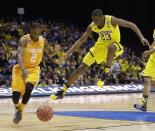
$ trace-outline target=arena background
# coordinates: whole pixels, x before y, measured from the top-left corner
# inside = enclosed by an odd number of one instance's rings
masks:
[[[73,25],[81,31],[84,31],[89,23],[91,22],[91,14],[92,10],[96,8],[100,8],[103,10],[104,14],[109,14],[124,19],[134,22],[141,30],[144,35],[150,42],[150,43],[153,41],[152,36],[153,30],[155,26],[154,9],[155,1],[153,0],[145,1],[147,0],[139,1],[141,0],[134,1],[136,0],[124,0],[126,1],[120,0],[115,1],[113,0],[95,0],[97,1],[89,0],[68,0],[64,1],[60,0],[52,1],[43,0],[45,1],[29,0],[19,0],[13,1],[5,0],[1,0],[0,3],[0,18],[7,22],[15,19],[19,22],[20,22],[20,18],[17,14],[17,8],[20,7],[24,8],[25,12],[25,13],[22,18],[22,20],[27,22],[33,20],[39,19],[43,19],[45,21],[50,21],[54,22],[63,23],[68,26]],[[139,38],[130,30],[129,29],[121,28],[121,43],[133,51],[136,55],[137,56],[141,57],[141,53],[145,50],[149,48],[147,47],[143,47],[140,42]],[[0,91],[2,91],[2,96],[6,95],[7,96],[11,96],[11,92],[10,88]],[[135,89],[129,89],[131,92]],[[94,38],[96,38],[96,34],[94,34]],[[4,91],[8,92],[3,94]],[[45,94],[49,96],[49,93]],[[141,87],[140,92],[142,89]],[[104,90],[102,93],[105,92]]]
[[[96,86],[96,81],[102,73],[99,66],[95,65],[92,66],[89,71],[80,76],[76,83],[68,89],[65,98],[58,100],[51,100],[49,96],[57,91],[58,87],[63,83],[80,64],[82,59],[94,42],[97,36],[94,32],[94,37],[90,37],[81,48],[74,53],[61,65],[56,64],[56,60],[64,54],[81,35],[91,21],[91,11],[96,8],[101,8],[105,14],[109,14],[124,19],[134,22],[140,29],[146,38],[151,44],[153,40],[152,34],[155,27],[155,17],[154,12],[155,4],[155,0],[0,0],[0,117],[0,131],[84,131],[146,131],[155,131],[155,88],[151,88],[151,92],[147,102],[148,108],[147,112],[140,112],[134,108],[134,104],[139,104],[143,99],[142,89],[144,88],[143,83],[143,77],[139,74],[145,67],[141,54],[149,47],[144,47],[135,33],[129,29],[121,28],[121,43],[125,46],[125,51],[111,68],[106,85],[101,88]],[[14,105],[11,96],[12,96],[11,81],[12,68],[17,62],[17,55],[18,41],[21,35],[28,33],[29,25],[32,21],[32,20],[41,22],[43,28],[42,35],[46,37],[51,47],[58,43],[61,47],[61,51],[50,60],[45,53],[41,65],[40,63],[41,69],[40,81],[37,87],[33,90],[32,97],[24,109],[22,121],[16,126],[12,121],[14,110]],[[40,109],[40,105],[45,112],[41,112],[42,118],[46,118],[54,113],[52,120],[48,122],[41,122],[36,115]],[[17,14],[17,7],[25,8],[25,13],[22,17]],[[45,106],[46,105],[53,109],[53,113],[49,112]]]
[[[19,7],[23,7],[25,8],[25,12],[24,19],[28,20],[29,19],[33,19],[42,17],[42,18],[46,19],[55,20],[67,23],[68,24],[73,24],[78,26],[83,29],[85,29],[87,25],[91,22],[91,11],[96,8],[101,8],[105,14],[108,14],[135,22],[142,31],[146,37],[147,38],[148,38],[151,43],[152,41],[152,32],[155,25],[154,26],[155,21],[154,14],[154,9],[155,1],[153,0],[148,0],[150,1],[144,0],[124,0],[126,1],[120,0],[115,1],[113,0],[95,0],[97,1],[91,0],[71,0],[61,1],[63,0],[50,1],[46,0],[42,1],[32,0],[34,1],[28,0],[19,0],[13,1],[5,0],[1,0],[0,3],[0,7],[1,17],[6,18],[11,18],[18,17],[16,8]],[[140,47],[140,46],[138,37],[132,32],[129,30],[123,29],[121,30],[122,34],[122,43],[123,43],[134,49],[139,54],[144,48],[137,48]],[[139,51],[136,50],[138,49]]]

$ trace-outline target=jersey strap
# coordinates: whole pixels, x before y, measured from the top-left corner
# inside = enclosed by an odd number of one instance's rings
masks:
[[[108,15],[106,15],[105,18],[105,25],[110,26],[111,24],[111,19],[112,17]]]

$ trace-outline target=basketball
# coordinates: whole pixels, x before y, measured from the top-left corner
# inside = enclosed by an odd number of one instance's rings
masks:
[[[39,106],[36,113],[39,120],[44,121],[42,122],[46,122],[52,119],[53,115],[53,110],[51,106],[49,105],[43,105]]]

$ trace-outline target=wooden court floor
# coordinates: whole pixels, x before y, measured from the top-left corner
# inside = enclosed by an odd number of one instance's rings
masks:
[[[54,112],[69,111],[75,111],[73,112],[80,111],[136,111],[133,107],[134,102],[135,103],[139,103],[141,99],[142,95],[142,94],[115,94],[111,95],[100,95],[78,96],[68,96],[66,97],[62,100],[55,101],[51,101],[48,97],[36,98],[32,98],[27,106],[23,115],[23,119],[19,125],[14,125],[12,122],[13,115],[14,111],[13,105],[11,99],[7,98],[8,99],[0,99],[0,131],[132,131],[130,130],[137,131],[154,131],[155,129],[155,123],[151,122],[136,121],[122,120],[116,120],[104,119],[92,118],[82,117],[68,116],[54,115],[53,119],[51,121],[47,122],[42,122],[38,120],[35,113],[38,106],[42,104],[43,103],[47,103],[52,105]],[[151,94],[148,104],[149,106],[149,112],[155,112],[155,94]]]

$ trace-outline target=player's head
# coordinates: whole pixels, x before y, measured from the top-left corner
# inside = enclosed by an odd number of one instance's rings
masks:
[[[39,39],[39,37],[41,34],[41,25],[42,24],[35,22],[31,24],[30,25],[30,30],[31,36],[35,39]]]
[[[98,26],[103,24],[104,19],[103,15],[103,11],[100,9],[94,9],[91,15],[93,23],[94,22],[97,26],[98,24]]]

